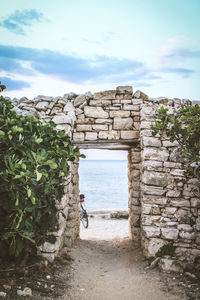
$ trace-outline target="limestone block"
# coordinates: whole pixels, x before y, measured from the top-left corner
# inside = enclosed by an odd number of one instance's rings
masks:
[[[168,141],[163,141],[162,143],[164,147],[176,147],[180,144],[176,141],[172,142]]]
[[[87,102],[85,95],[80,95],[76,97],[74,101],[74,107],[77,107],[84,103],[86,104]]]
[[[52,120],[55,124],[72,124],[72,118],[70,116],[66,115],[56,115],[58,116],[54,116]]]
[[[161,216],[144,215],[143,215],[142,216],[141,220],[142,224],[143,225],[148,226],[159,225],[161,220]]]
[[[92,129],[96,131],[101,131],[108,130],[108,125],[104,125],[98,124],[100,125],[92,125]]]
[[[70,102],[66,102],[68,103],[65,105],[63,110],[64,112],[75,111],[75,109],[72,103],[73,102],[68,101]],[[77,108],[76,111],[78,110]],[[82,113],[82,110],[81,111]]]
[[[152,160],[165,161],[167,160],[169,156],[169,152],[166,150],[162,150],[155,148],[144,148],[144,150],[142,152],[142,156],[144,160]]]
[[[119,94],[130,94],[132,96],[133,91],[132,86],[118,86],[116,89],[116,93]]]
[[[159,267],[165,272],[174,272],[179,273],[183,272],[183,268],[180,262],[177,260],[169,258],[161,258],[160,262],[159,263]]]
[[[175,176],[179,176],[183,177],[184,176],[184,172],[186,171],[179,169],[172,169],[170,172],[171,175]]]
[[[87,124],[79,124],[81,125],[77,124],[76,129],[78,132],[83,131],[81,132],[86,131],[92,131],[92,126]]]
[[[141,240],[141,232],[140,228],[134,227],[132,228],[130,228],[130,235],[132,238],[132,239],[134,246],[140,246]]]
[[[164,167],[168,168],[181,169],[182,169],[182,164],[181,163],[171,162],[166,161],[165,163],[164,161]]]
[[[152,210],[152,206],[154,205],[150,204],[142,203],[142,214],[147,214],[147,215],[151,214]]]
[[[77,121],[75,121],[79,124],[80,123],[81,124],[85,123],[85,118],[84,114],[81,114],[77,116]]]
[[[137,170],[133,169],[132,174],[133,178],[135,179],[139,179],[140,177],[140,170]]]
[[[99,138],[102,139],[108,139],[110,140],[115,139],[119,139],[120,137],[120,131],[116,131],[113,130],[109,131],[100,131],[99,134]]]
[[[181,191],[177,190],[169,190],[166,194],[167,197],[172,197],[176,198],[180,197]]]
[[[159,170],[158,169],[163,167],[163,162],[159,161],[150,160],[147,160],[143,161],[143,166],[144,170],[153,171]]]
[[[139,99],[148,100],[148,96],[144,93],[139,90],[138,90],[134,93],[133,98]]]
[[[140,122],[134,122],[133,125],[134,129],[139,130],[140,130]]]
[[[130,117],[130,111],[124,111],[120,110],[118,111],[110,111],[110,113],[109,113],[111,118],[120,117],[121,118],[125,118]]]
[[[116,90],[107,90],[109,91],[105,91],[94,93],[94,99],[97,100],[101,99],[106,100],[112,100],[113,98],[113,101],[116,97]]]
[[[49,102],[43,101],[42,102],[38,102],[36,106],[35,107],[37,110],[41,110],[46,111],[47,110],[49,106]]]
[[[115,111],[119,111],[121,106],[116,105],[114,106],[110,106],[108,110],[108,108],[105,110]]]
[[[133,190],[136,191],[140,190],[140,182],[138,181],[133,181],[132,186]]]
[[[143,145],[146,147],[161,147],[161,142],[158,138],[152,137],[143,137],[142,142],[143,140]]]
[[[108,124],[112,124],[113,120],[111,119],[95,119],[95,123],[98,124],[105,124],[103,125]]]
[[[104,111],[102,107],[95,107],[85,106],[84,109],[85,116],[95,118],[108,118],[108,116],[109,116],[107,112]]]
[[[73,141],[77,142],[81,142],[84,141],[84,133],[82,132],[77,132],[73,133]]]
[[[128,131],[121,131],[121,138],[124,139],[135,139],[139,138],[139,131],[133,130],[129,131],[131,130],[126,130]]]
[[[71,100],[77,97],[78,95],[72,92],[64,94],[64,96],[63,97],[69,100]]]
[[[192,232],[194,230],[192,226],[188,224],[180,224],[177,226],[178,230],[186,232]]]
[[[196,233],[196,237],[195,240],[196,244],[200,245],[200,233]]]
[[[174,215],[177,210],[177,208],[171,207],[165,207],[165,210],[164,210],[162,215],[165,216],[169,216]]]
[[[131,118],[121,118],[118,117],[114,118],[114,129],[131,129],[133,126],[133,119]]]
[[[131,160],[133,163],[136,162],[138,162],[138,164],[141,160],[141,153],[140,152],[136,152],[136,151],[132,153]]]
[[[94,124],[95,123],[95,119],[93,118],[85,118],[84,123],[85,124]]]
[[[140,203],[140,199],[138,197],[134,197],[132,198],[131,199],[131,204],[136,205],[138,205],[139,207]]]
[[[144,232],[145,237],[150,238],[160,237],[160,228],[155,226],[143,226],[142,229]]]
[[[142,190],[144,194],[149,195],[161,196],[165,194],[166,192],[166,190],[160,187],[153,186],[149,186],[144,184],[141,186],[141,190]]]
[[[190,208],[186,208],[183,204],[183,208],[178,208],[174,216],[175,217],[178,219],[179,223],[190,224],[191,222],[191,217],[192,217],[190,213]]]
[[[123,110],[134,111],[139,111],[140,110],[140,106],[138,105],[128,104],[124,104],[123,109]]]
[[[142,206],[142,212],[143,214],[147,214],[160,215],[161,211],[160,213],[160,209],[158,205],[153,204],[149,204],[143,203]]]
[[[75,110],[75,114],[78,116],[82,114],[83,114],[84,117],[83,110],[79,108],[76,108]]]
[[[169,240],[176,240],[178,237],[179,230],[175,228],[161,228],[162,237]]]
[[[97,140],[97,133],[95,132],[86,132],[85,139],[86,140],[91,140],[89,141],[96,140]]]
[[[153,185],[157,186],[164,187],[171,183],[171,179],[168,175],[168,174],[150,171],[144,171],[142,175],[142,182],[144,183],[152,186]]]
[[[136,227],[140,227],[140,215],[132,215],[129,220],[131,225],[131,226]]]
[[[152,130],[148,129],[142,129],[141,131],[141,135],[142,137],[147,136],[148,137],[152,137]],[[135,117],[134,118],[135,120]]]
[[[112,101],[110,100],[105,100],[99,99],[101,100],[90,100],[90,106],[101,106],[106,107],[107,106],[111,106]]]
[[[196,220],[196,230],[199,231],[200,231],[200,218],[199,216]]]
[[[60,237],[57,237],[56,240],[57,241],[53,244],[52,244],[48,242],[46,242],[42,245],[37,248],[42,252],[46,252],[51,253],[57,252],[59,250],[61,243],[62,242]]]
[[[187,200],[181,198],[177,198],[179,199],[171,199],[170,201],[170,205],[176,207],[190,207],[190,202],[191,201]]]
[[[133,205],[132,208],[132,213],[135,215],[140,215],[141,213],[141,207],[139,206]]]
[[[195,232],[190,232],[180,231],[179,233],[179,237],[185,240],[185,239],[188,240],[194,240],[195,238]]]
[[[140,128],[143,129],[151,129],[152,124],[153,126],[153,121],[149,122],[151,121],[141,121]]]
[[[199,190],[198,189],[197,185],[187,184],[184,185],[183,195],[187,197],[195,197],[196,194],[197,196],[197,192],[194,193],[193,190],[195,189]]]
[[[160,248],[164,246],[166,242],[162,239],[158,238],[150,238],[150,240],[145,240],[145,248],[146,256],[149,257],[154,257],[156,254],[160,249]]]

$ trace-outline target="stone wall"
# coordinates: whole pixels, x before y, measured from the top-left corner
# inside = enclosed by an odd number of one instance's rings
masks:
[[[155,120],[158,109],[162,106],[168,107],[170,114],[174,114],[181,104],[191,105],[191,101],[185,100],[161,98],[153,99],[138,90],[133,94],[132,87],[119,87],[115,90],[108,91],[91,94],[90,92],[83,95],[77,95],[73,93],[66,94],[62,97],[51,97],[39,96],[31,100],[24,98],[13,100],[17,113],[25,115],[33,114],[41,119],[55,121],[57,130],[65,130],[69,135],[73,143],[79,148],[96,149],[123,149],[128,151],[128,181],[129,196],[128,203],[129,213],[130,235],[136,246],[141,244],[146,257],[155,256],[159,249],[168,244],[173,244],[176,257],[181,261],[192,261],[200,255],[200,202],[199,195],[194,195],[191,190],[196,184],[193,178],[185,185],[181,181],[184,175],[184,163],[177,151],[178,143],[172,143],[166,138],[152,137],[151,125]],[[52,261],[59,250],[63,245],[71,247],[74,241],[79,235],[79,191],[78,160],[70,164],[70,174],[65,183],[65,194],[61,202],[58,206],[59,214],[59,230],[56,234],[57,241],[54,246],[46,243],[39,250]],[[66,218],[62,217],[64,212]]]

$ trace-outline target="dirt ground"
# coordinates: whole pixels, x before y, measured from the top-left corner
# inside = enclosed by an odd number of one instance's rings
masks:
[[[70,283],[71,287],[67,292],[67,295],[59,299],[78,300],[139,300],[183,300],[187,299],[184,292],[181,288],[175,288],[170,291],[161,280],[159,271],[147,270],[145,268],[147,264],[142,256],[141,249],[135,248],[132,242],[128,237],[128,220],[102,220],[98,216],[90,220],[89,228],[85,229],[81,226],[81,240],[78,241],[69,255],[73,258],[71,279]]]
[[[158,268],[151,270],[147,268],[148,262],[144,259],[140,248],[135,248],[133,242],[129,239],[128,220],[119,220],[107,219],[107,216],[97,216],[90,217],[88,230],[81,227],[80,241],[79,239],[72,249],[63,249],[62,256],[55,261],[52,265],[43,265],[17,269],[13,269],[9,267],[6,271],[0,268],[0,290],[7,293],[6,299],[18,300],[16,299],[59,300],[129,300],[200,300],[200,289],[199,280],[197,276],[192,280],[183,274],[165,274],[159,271]],[[30,287],[32,291],[32,297],[21,297],[17,296],[17,290]]]

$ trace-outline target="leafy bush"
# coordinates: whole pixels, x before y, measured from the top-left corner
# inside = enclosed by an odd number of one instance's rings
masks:
[[[168,115],[168,110],[163,107],[159,110],[157,119],[152,127],[154,136],[159,132],[161,136],[165,135],[169,137],[171,141],[178,141],[180,147],[181,153],[187,157],[188,161],[188,172],[194,174],[200,181],[200,106],[196,104],[195,106],[187,105],[189,106],[183,106],[177,111],[175,115]]]
[[[12,256],[25,261],[36,254],[37,246],[41,245],[44,241],[55,242],[55,237],[46,233],[56,230],[57,226],[57,210],[55,206],[55,201],[60,201],[63,194],[63,181],[69,174],[69,170],[68,161],[72,161],[81,154],[79,153],[71,143],[69,138],[64,131],[56,131],[54,122],[44,123],[32,116],[26,117],[19,117],[12,109],[13,107],[10,101],[1,96],[0,99],[0,250],[0,256]],[[0,92],[6,87],[0,84]]]

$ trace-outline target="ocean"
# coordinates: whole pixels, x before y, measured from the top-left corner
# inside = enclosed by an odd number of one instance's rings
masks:
[[[128,209],[128,188],[127,165],[127,160],[80,160],[79,169],[79,176],[80,194],[85,194],[85,206],[88,211],[99,210],[115,210]]]

